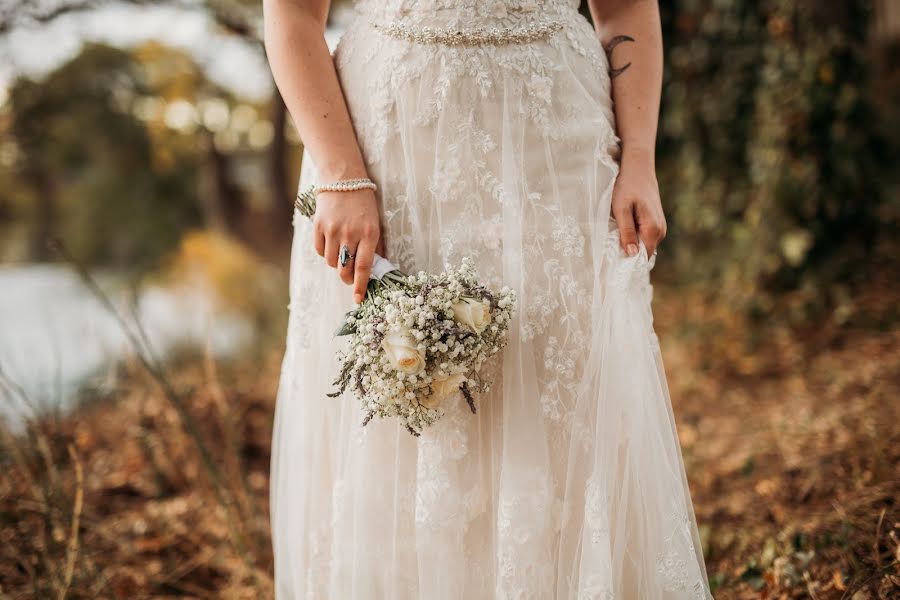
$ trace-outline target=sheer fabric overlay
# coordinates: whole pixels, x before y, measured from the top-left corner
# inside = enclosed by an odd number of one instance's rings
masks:
[[[593,28],[577,11],[578,1],[372,0],[357,3],[355,18],[336,49],[334,59],[371,177],[378,183],[388,258],[407,272],[436,270],[471,255],[483,279],[494,287],[511,286],[520,297],[507,348],[482,369],[495,381],[492,391],[477,398],[478,414],[472,415],[462,397],[444,403],[446,415],[416,439],[395,421],[374,421],[361,428],[364,414],[353,397],[327,398],[338,366],[333,353],[345,340],[331,335],[344,313],[353,307],[351,291],[314,251],[311,222],[295,213],[288,338],[277,402],[272,452],[271,509],[278,599],[666,599],[711,597],[651,310],[653,260],[643,246],[634,258],[622,253],[609,203],[618,167],[608,65]],[[516,27],[552,19],[564,27],[546,39],[520,44],[455,46],[407,42],[381,33],[374,24],[387,22],[436,27]],[[318,180],[314,163],[305,155],[300,180],[302,189]]]

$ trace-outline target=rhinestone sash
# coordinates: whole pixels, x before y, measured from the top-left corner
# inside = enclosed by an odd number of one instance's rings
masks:
[[[453,46],[464,46],[522,44],[549,38],[564,27],[561,21],[552,20],[513,27],[479,26],[468,28],[444,27],[440,28],[427,26],[417,27],[396,21],[384,24],[380,23],[373,23],[373,27],[382,33],[404,41],[423,44],[439,44]]]

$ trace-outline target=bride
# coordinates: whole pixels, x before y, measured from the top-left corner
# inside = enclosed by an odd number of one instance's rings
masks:
[[[274,425],[271,472],[271,513],[277,598],[386,599],[646,599],[711,598],[651,309],[650,272],[666,228],[653,166],[662,74],[662,44],[657,4],[638,0],[591,0],[596,31],[578,11],[579,0],[361,0],[332,57],[323,38],[329,0],[265,0],[265,43],[273,74],[304,142],[300,186],[323,185],[312,222],[295,213],[290,289],[290,320]],[[395,419],[376,420],[361,428],[365,416],[357,400],[327,397],[338,368],[334,327],[363,295],[376,251],[407,272],[438,271],[468,255],[489,287],[511,286],[520,300],[507,347],[484,367],[496,385],[480,397],[476,416],[458,396],[443,401],[444,417],[416,439]],[[357,183],[329,191],[328,184],[350,180]]]

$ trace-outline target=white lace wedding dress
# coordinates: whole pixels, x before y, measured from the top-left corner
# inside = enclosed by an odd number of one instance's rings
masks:
[[[335,52],[335,62],[371,176],[378,184],[389,259],[406,271],[439,270],[469,254],[490,286],[511,285],[521,300],[506,349],[487,368],[495,389],[477,398],[477,416],[461,398],[445,403],[446,415],[417,439],[395,421],[374,421],[362,428],[364,414],[355,398],[326,398],[338,369],[333,353],[345,340],[332,335],[343,314],[353,306],[351,291],[314,251],[311,222],[296,214],[291,276],[289,330],[275,417],[271,479],[271,512],[278,599],[662,599],[711,597],[657,339],[652,325],[650,272],[655,261],[644,249],[631,258],[620,251],[609,202],[618,164],[607,61],[592,26],[577,12],[578,0],[363,0]],[[304,156],[300,188],[316,181],[315,165]]]

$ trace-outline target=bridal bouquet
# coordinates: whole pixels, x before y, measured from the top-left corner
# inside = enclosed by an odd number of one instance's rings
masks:
[[[508,328],[516,308],[516,294],[506,286],[496,293],[480,283],[471,259],[466,258],[456,267],[449,266],[439,274],[421,272],[408,276],[382,257],[376,255],[365,298],[355,309],[349,312],[335,335],[350,335],[350,346],[337,354],[342,367],[334,383],[338,389],[327,396],[337,397],[349,388],[359,400],[367,413],[363,427],[375,417],[399,417],[411,434],[418,436],[424,428],[436,422],[443,414],[442,404],[457,392],[461,392],[472,412],[476,411],[474,393],[487,392],[492,384],[479,374],[483,362],[505,347]],[[298,195],[295,205],[302,214],[312,219],[315,209],[315,193],[305,192]]]

